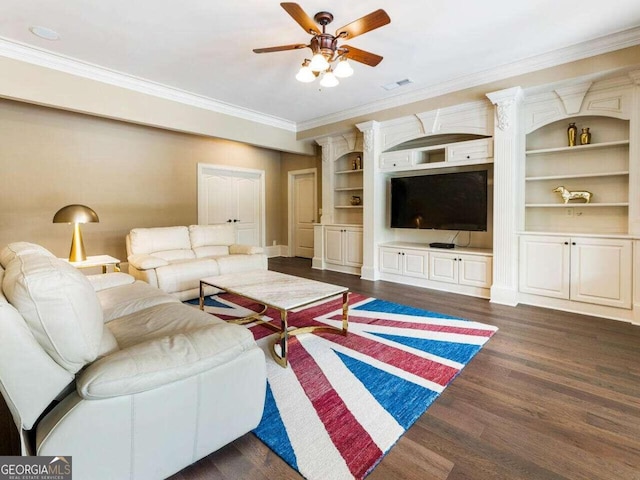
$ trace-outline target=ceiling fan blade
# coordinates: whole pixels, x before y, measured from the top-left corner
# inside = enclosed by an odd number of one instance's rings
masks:
[[[386,12],[381,9],[379,9],[337,30],[335,36],[347,39],[353,38],[383,26],[389,24],[391,20]]]
[[[285,11],[304,29],[307,33],[315,35],[322,33],[322,29],[315,23],[313,19],[306,14],[306,13],[298,4],[290,2],[284,2],[280,4]]]
[[[300,49],[308,47],[308,45],[302,44],[290,44],[292,45],[287,45],[271,47],[253,49],[253,53],[266,53],[282,51]]]
[[[340,50],[347,50],[343,55],[347,58],[373,67],[377,66],[383,59],[383,57],[357,48],[346,45],[342,45]]]

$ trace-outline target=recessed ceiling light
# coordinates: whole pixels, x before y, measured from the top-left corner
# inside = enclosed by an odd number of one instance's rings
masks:
[[[31,33],[41,38],[52,41],[59,40],[60,36],[57,32],[51,29],[45,27],[39,26],[33,26],[28,29],[32,32]]]

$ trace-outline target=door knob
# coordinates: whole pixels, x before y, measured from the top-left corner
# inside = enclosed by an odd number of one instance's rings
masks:
[[[227,223],[231,223],[232,221],[233,220],[229,219],[228,218]]]

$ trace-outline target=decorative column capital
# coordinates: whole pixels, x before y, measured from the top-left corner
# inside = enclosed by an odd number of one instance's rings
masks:
[[[523,98],[522,88],[518,87],[514,87],[512,88],[486,94],[490,101],[496,106],[497,126],[500,130],[504,131],[508,130],[511,124],[512,107]]]
[[[635,85],[640,86],[640,70],[636,70],[628,73],[629,76]]]
[[[331,137],[321,137],[323,138],[316,139],[316,143],[321,147],[322,161],[324,163],[328,163],[330,156],[330,152],[332,144],[333,143]]]
[[[363,123],[357,124],[356,123],[356,127],[362,132],[364,137],[363,142],[363,150],[366,152],[372,152],[374,148],[374,144],[375,138],[374,132],[379,129],[379,123],[375,121],[371,121]]]

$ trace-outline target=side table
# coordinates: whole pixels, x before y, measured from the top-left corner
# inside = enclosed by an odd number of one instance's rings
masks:
[[[109,266],[112,266],[114,272],[120,272],[120,260],[116,258],[112,257],[108,255],[99,255],[95,256],[88,256],[85,261],[77,262],[68,262],[76,268],[81,269],[96,267],[102,267],[102,274],[107,273]]]

